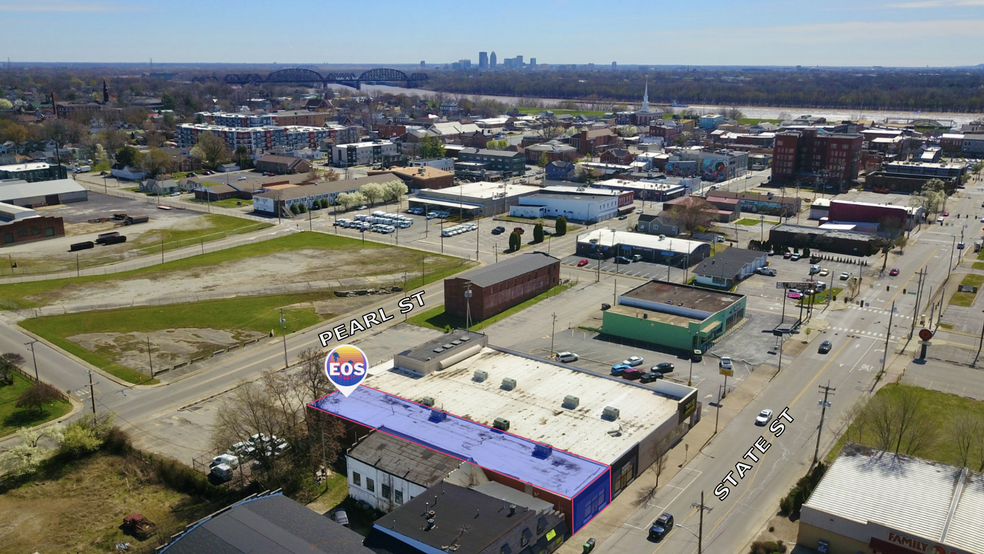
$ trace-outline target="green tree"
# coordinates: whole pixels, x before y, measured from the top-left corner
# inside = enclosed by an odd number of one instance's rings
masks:
[[[444,158],[446,154],[445,147],[438,137],[424,137],[421,144],[421,157],[426,159],[437,158]]]
[[[143,156],[141,166],[152,176],[156,176],[162,173],[169,173],[173,165],[173,158],[166,152],[159,148],[150,148],[145,156]]]
[[[290,207],[290,212],[295,215],[298,215],[300,212],[297,204],[291,204]]]
[[[242,145],[237,145],[235,152],[235,158],[239,167],[244,169],[251,168],[253,164],[246,147]]]
[[[380,183],[368,183],[359,187],[359,192],[373,205],[379,200],[384,198],[385,194],[385,189]]]
[[[203,162],[213,167],[215,167],[227,161],[230,157],[228,149],[224,140],[210,132],[207,131],[200,134],[196,145],[203,157]]]
[[[555,236],[562,236],[566,234],[567,230],[567,222],[566,217],[562,216],[557,218],[555,225]]]
[[[538,223],[534,226],[533,233],[534,242],[538,243],[543,242],[544,238],[544,231],[542,223]]]
[[[928,215],[933,215],[941,210],[946,198],[945,188],[945,184],[942,180],[933,178],[924,183],[919,192],[915,193],[910,198],[910,205],[914,207],[922,207]]]
[[[549,163],[548,157],[547,156],[545,152],[542,152],[538,160],[538,161],[537,165],[542,168],[545,168]]]
[[[298,212],[302,214],[307,213],[308,209],[304,203],[302,203],[298,205]]]
[[[521,236],[518,232],[514,231],[509,235],[509,247],[510,251],[518,251],[521,247]]]
[[[165,91],[162,93],[161,98],[162,108],[166,110],[175,110],[176,103],[173,97]]]
[[[117,151],[115,158],[117,164],[124,167],[135,165],[138,161],[140,152],[131,146],[124,146]]]
[[[24,357],[20,354],[8,352],[0,355],[0,383],[12,384],[13,380],[12,375],[19,367],[25,363]]]

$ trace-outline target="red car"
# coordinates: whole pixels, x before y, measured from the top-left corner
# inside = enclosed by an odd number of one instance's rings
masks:
[[[942,214],[943,217],[947,217],[949,216],[949,212],[945,211]]]
[[[628,380],[633,380],[640,379],[646,371],[636,367],[632,367],[621,372],[621,377]]]
[[[890,276],[895,276],[899,275],[900,271],[898,268],[892,268],[889,273]]]
[[[578,267],[582,267],[588,264],[590,260],[586,259],[581,259],[577,264]]]

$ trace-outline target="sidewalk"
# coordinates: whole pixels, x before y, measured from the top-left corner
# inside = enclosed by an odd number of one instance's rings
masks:
[[[761,365],[737,388],[730,392],[719,409],[705,405],[700,421],[668,452],[666,466],[659,478],[662,487],[667,483],[710,442],[714,435],[716,414],[718,418],[718,431],[723,430],[765,387],[776,374],[776,366]],[[558,550],[561,554],[581,554],[583,543],[592,536],[600,546],[628,519],[640,509],[637,500],[647,494],[652,485],[654,476],[646,469],[601,513]]]

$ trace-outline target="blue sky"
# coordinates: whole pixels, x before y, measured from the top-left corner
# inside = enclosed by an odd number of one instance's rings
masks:
[[[559,0],[479,2],[436,0],[417,2],[383,0],[328,2],[297,0],[293,2],[182,0],[0,0],[0,58],[21,62],[143,62],[152,57],[155,62],[322,63],[436,63],[468,58],[477,63],[479,50],[496,52],[499,60],[521,54],[542,63],[575,63],[618,64],[924,66],[978,65],[984,62],[984,0],[693,0],[689,1],[623,0],[609,4],[592,0]]]

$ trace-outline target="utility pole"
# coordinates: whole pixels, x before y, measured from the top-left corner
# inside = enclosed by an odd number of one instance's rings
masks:
[[[884,354],[882,362],[882,373],[884,374],[889,353],[889,344],[891,336],[892,328],[892,323],[895,310],[895,303],[893,300],[890,316],[888,328],[886,335],[885,347]]]
[[[149,335],[148,334],[147,341],[148,355],[149,363],[150,373],[152,380],[154,377],[154,373],[152,361],[151,346]]]
[[[910,339],[912,338],[917,319],[918,314],[920,297],[923,281],[923,274],[926,269],[920,269],[919,274],[919,279],[917,287],[917,297],[914,309],[912,321],[910,331]]]
[[[479,261],[479,247],[480,227],[481,217],[478,217],[476,225],[477,225],[476,234],[476,261]]]
[[[165,246],[164,240],[163,237],[161,241],[161,245],[162,251],[161,249],[162,260],[162,264],[164,264]]]
[[[821,403],[822,409],[821,418],[818,431],[816,447],[813,462],[813,464],[817,464],[819,448],[826,408],[829,405],[827,401],[829,393],[830,394],[837,389],[829,387],[829,380],[828,385],[818,387],[825,393]]]
[[[956,241],[956,237],[954,236],[952,241],[951,250],[951,254],[948,269],[947,279],[949,278],[952,271],[953,265],[953,259],[954,253],[956,249],[955,247]]]
[[[716,407],[715,427],[714,436],[718,431],[718,425],[719,415],[721,404],[721,396],[722,392],[719,384],[719,396]]]
[[[286,370],[289,366],[287,347],[286,340],[286,320],[283,308],[280,308],[280,323],[282,324],[283,338],[283,342],[285,361],[285,368]]]
[[[24,344],[31,346],[32,357],[36,376],[36,383],[40,383],[39,375],[34,347],[35,343],[40,342],[36,339]]]
[[[91,407],[93,415],[95,415],[96,411],[94,393],[94,388],[92,378],[92,371],[88,370],[90,394],[91,402]]]
[[[698,554],[702,554],[702,531],[703,517],[703,513],[706,508],[704,504],[704,492],[702,489],[701,493],[700,514],[699,520],[698,543]]]
[[[552,318],[551,342],[550,353],[550,358],[553,358],[554,354],[554,343],[555,325],[557,317],[555,312],[551,314]]]
[[[77,252],[77,277],[80,277],[80,266],[79,255]]]

